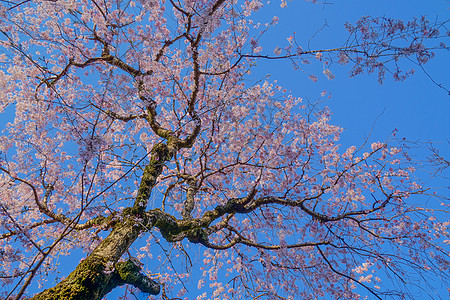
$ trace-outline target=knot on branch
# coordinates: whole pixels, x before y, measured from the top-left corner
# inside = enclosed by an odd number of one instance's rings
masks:
[[[166,213],[162,212],[158,209],[154,209],[151,213],[155,217],[153,218],[154,222],[154,226],[158,228],[159,229],[161,234],[166,240],[170,242],[175,241],[175,237],[182,231],[179,227],[176,219],[172,216]]]
[[[241,213],[245,212],[245,206],[246,202],[241,200],[245,200],[245,198],[232,198],[234,199],[230,199],[225,205],[225,207],[228,212],[232,212]]]
[[[142,292],[150,294],[155,295],[159,294],[160,290],[160,284],[141,273],[141,267],[136,264],[132,259],[125,262],[120,262],[116,264],[116,273],[120,278],[122,282],[132,285],[140,289]]]
[[[208,243],[208,236],[206,232],[201,228],[196,228],[191,230],[187,233],[187,237],[190,242],[195,244],[199,243],[203,244],[203,245]]]
[[[159,143],[155,145],[154,145],[151,151],[151,158],[153,163],[159,162],[162,163],[166,162],[171,160],[174,154],[174,153],[173,149],[170,149],[169,146],[164,143]]]

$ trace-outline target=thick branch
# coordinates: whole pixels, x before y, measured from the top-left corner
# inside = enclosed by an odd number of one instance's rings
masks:
[[[134,209],[141,214],[143,213],[147,205],[148,200],[152,189],[156,183],[156,179],[162,172],[165,162],[170,161],[177,150],[176,145],[167,145],[163,143],[159,143],[152,147],[151,153],[150,162],[145,168],[142,177],[141,182],[135,202],[133,206]]]
[[[192,218],[191,214],[195,206],[195,204],[194,197],[197,192],[198,188],[197,183],[194,177],[187,179],[188,183],[189,187],[188,187],[186,195],[186,199],[184,203],[184,207],[182,213],[183,219],[187,219]]]
[[[117,280],[117,285],[128,284],[132,285],[140,289],[142,292],[150,294],[155,295],[159,294],[160,290],[160,285],[155,281],[149,278],[141,273],[141,268],[134,263],[130,260],[124,262],[120,262],[116,264],[116,272],[120,280]]]
[[[87,299],[91,300],[96,299],[101,299],[121,282],[134,283],[140,288],[153,293],[159,293],[157,283],[136,275],[130,277],[125,274],[131,274],[124,271],[123,276],[116,277],[120,273],[109,272],[110,266],[116,264],[122,256],[139,236],[143,232],[151,229],[155,221],[155,214],[152,215],[143,213],[152,189],[156,183],[156,179],[162,172],[164,163],[172,158],[176,150],[173,146],[167,145],[162,143],[158,143],[153,147],[150,161],[144,171],[137,197],[133,206],[124,210],[119,218],[114,222],[112,231],[94,250],[88,257],[79,264],[75,270],[64,280],[54,287],[37,295],[32,299]],[[123,265],[124,270],[129,270],[130,265]]]

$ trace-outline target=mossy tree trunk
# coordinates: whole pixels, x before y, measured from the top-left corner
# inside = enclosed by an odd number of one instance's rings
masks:
[[[87,258],[80,262],[76,268],[69,276],[54,287],[44,291],[31,298],[36,300],[40,299],[44,300],[83,299],[90,300],[101,299],[115,288],[124,284],[130,284],[137,287],[143,292],[155,295],[159,293],[160,289],[159,284],[140,273],[140,267],[135,264],[130,260],[123,262],[117,262],[120,257],[138,237],[141,230],[138,226],[133,226],[129,220],[117,225],[109,235]]]
[[[139,272],[140,268],[131,261],[119,262],[119,260],[141,233],[150,230],[155,222],[155,217],[145,212],[148,200],[157,178],[162,172],[164,163],[171,160],[178,147],[158,142],[152,149],[149,163],[144,170],[137,196],[132,207],[126,208],[118,218],[113,221],[112,230],[108,236],[101,242],[87,258],[83,260],[69,276],[52,288],[46,290],[34,296],[34,300],[40,299],[44,300],[81,299],[92,300],[101,299],[112,290],[118,286],[125,284],[130,284],[149,294],[158,294],[160,289],[159,284]]]

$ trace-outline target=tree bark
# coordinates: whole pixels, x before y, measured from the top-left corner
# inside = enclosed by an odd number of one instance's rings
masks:
[[[87,258],[80,262],[74,271],[57,285],[34,296],[32,300],[67,300],[71,299],[84,300],[99,300],[116,287],[127,283],[139,288],[144,292],[155,295],[159,293],[160,287],[158,283],[140,273],[140,268],[130,261],[124,262],[117,262],[139,236],[140,233],[150,230],[155,223],[157,217],[152,214],[146,214],[145,211],[150,194],[156,183],[156,179],[162,172],[164,163],[171,160],[177,148],[163,143],[159,143],[153,146],[149,164],[145,167],[138,192],[133,206],[123,210],[119,220],[114,221],[111,232],[94,250]]]
[[[118,260],[138,237],[142,230],[142,226],[136,226],[135,221],[129,219],[117,224],[112,231],[88,257],[79,263],[75,270],[66,278],[54,287],[46,290],[38,294],[31,299],[36,300],[62,300],[67,299],[92,300],[101,299],[115,288],[127,283],[136,286],[143,292],[155,295],[159,294],[160,288],[159,284],[140,273],[140,267],[136,266],[132,261],[121,262],[117,263]]]

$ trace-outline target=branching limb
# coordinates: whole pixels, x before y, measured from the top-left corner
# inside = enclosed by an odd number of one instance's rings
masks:
[[[266,245],[255,242],[245,237],[239,232],[234,228],[230,226],[227,226],[227,229],[235,233],[236,234],[235,243],[240,243],[249,246],[261,249],[270,250],[288,249],[314,246],[323,245],[327,245],[331,242],[327,241],[313,242],[298,243],[296,244],[276,245]]]
[[[318,245],[317,247],[318,251],[326,263],[333,272],[354,282],[362,286],[363,287],[376,297],[376,298],[381,300],[382,298],[371,288],[364,284],[365,283],[360,282],[352,277],[341,272],[335,269],[331,263],[327,258]]]
[[[146,119],[154,133],[160,137],[165,139],[169,139],[171,137],[176,137],[173,131],[169,129],[164,128],[157,120],[156,102],[152,99],[145,95],[145,91],[143,82],[141,81],[138,88],[139,90],[139,97],[142,101],[146,107],[147,112]]]
[[[32,225],[26,226],[23,230],[30,230],[38,227],[44,225],[48,224],[52,224],[57,222],[59,221],[55,220],[51,219],[52,220],[46,220],[34,223]],[[22,233],[22,230],[21,230],[14,230],[7,233],[0,235],[0,240],[14,236]]]
[[[45,194],[42,201],[39,196],[38,192],[35,186],[26,180],[16,176],[14,176],[6,169],[0,166],[0,171],[2,171],[10,176],[12,180],[20,182],[28,186],[31,190],[33,195],[34,201],[40,212],[52,219],[37,223],[33,228],[44,224],[48,224],[58,222],[67,225],[74,229],[81,230],[87,229],[97,225],[102,225],[112,220],[112,216],[107,217],[101,216],[95,218],[90,220],[83,224],[79,224],[74,221],[63,214],[56,214],[49,208],[47,204],[50,193],[53,188],[51,185],[47,186]],[[11,232],[3,235],[0,237],[3,238],[13,235]]]
[[[145,119],[147,118],[147,114],[133,115],[131,114],[127,116],[121,115],[115,112],[109,110],[105,110],[102,108],[92,103],[90,104],[93,106],[101,112],[104,113],[110,117],[110,118],[123,121],[124,122],[126,122],[137,119]]]
[[[125,262],[120,262],[115,265],[116,272],[121,281],[117,281],[118,285],[129,284],[140,289],[142,293],[147,293],[153,295],[157,295],[160,291],[160,287],[159,283],[149,278],[140,272],[141,268],[135,264],[132,260],[129,260]]]

